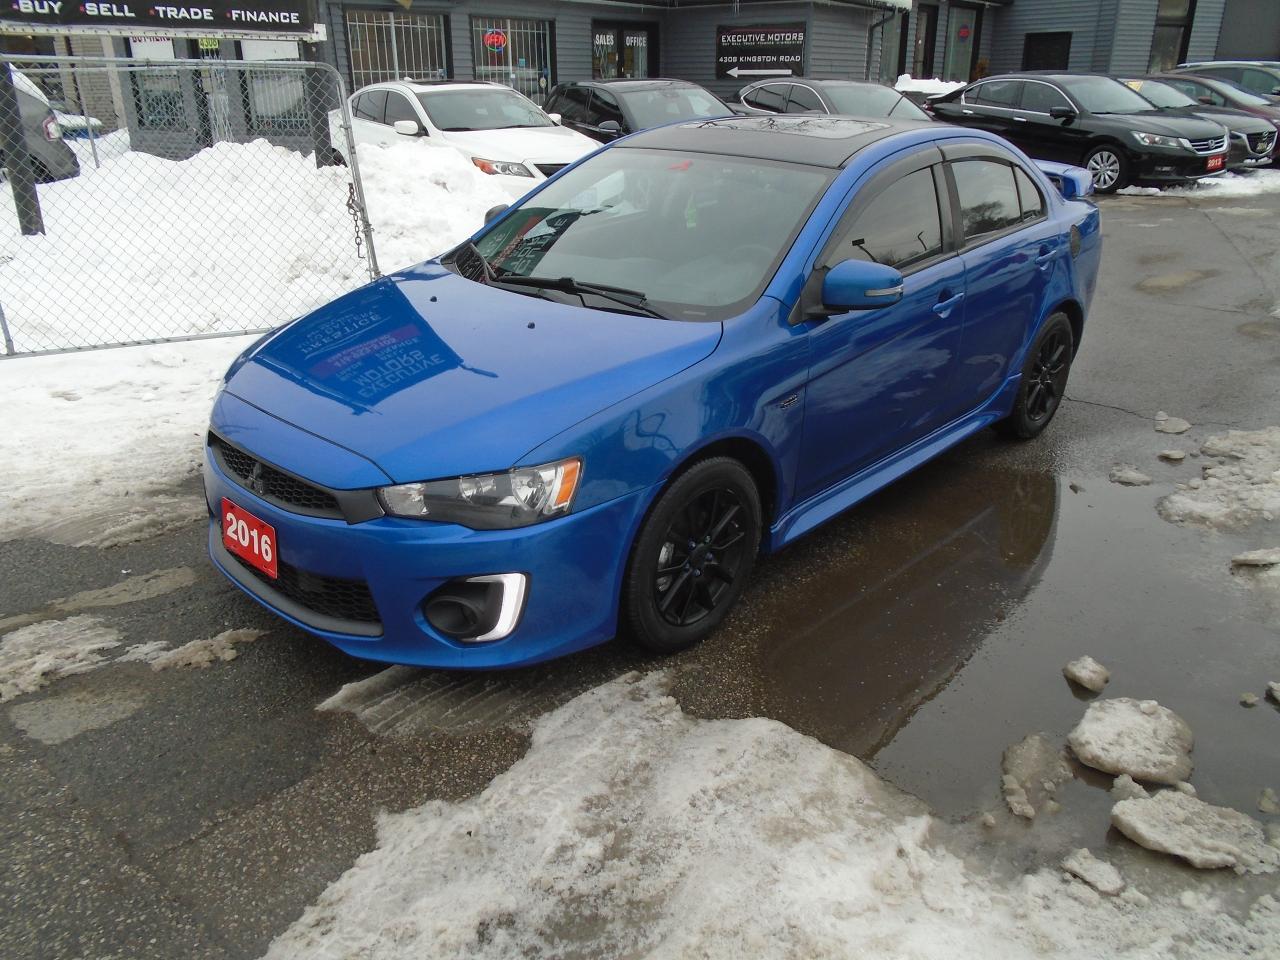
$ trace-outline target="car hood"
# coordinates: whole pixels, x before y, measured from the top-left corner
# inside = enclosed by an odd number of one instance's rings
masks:
[[[1223,136],[1223,128],[1221,124],[1197,117],[1171,115],[1155,111],[1139,114],[1105,115],[1108,120],[1125,125],[1130,129],[1147,133],[1198,140]]]
[[[398,483],[507,469],[540,444],[578,422],[704,359],[716,348],[722,333],[721,323],[672,321],[566,305],[491,287],[458,277],[434,262],[374,282],[285,327],[258,346],[231,374],[225,390],[267,413],[367,458]]]
[[[570,163],[599,148],[597,142],[571,129],[557,125],[548,127],[503,129],[483,131],[460,131],[442,132],[441,139],[446,143],[466,153],[491,160],[522,161],[529,160],[553,163]]]
[[[1231,108],[1198,105],[1194,107],[1179,108],[1190,114],[1222,125],[1232,130],[1248,134],[1270,132],[1276,128],[1264,118]]]

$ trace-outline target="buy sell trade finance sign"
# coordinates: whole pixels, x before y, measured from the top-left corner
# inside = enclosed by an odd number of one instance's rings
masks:
[[[716,77],[752,80],[765,78],[803,75],[805,35],[805,23],[754,26],[717,26],[716,51]]]
[[[312,0],[206,0],[202,3],[176,5],[145,0],[115,0],[108,2],[93,0],[0,0],[0,21],[20,23],[27,27],[69,29],[122,27],[133,33],[139,32],[138,28],[164,28],[197,34],[204,31],[227,33],[256,32],[275,34],[308,35],[314,31],[315,21]]]

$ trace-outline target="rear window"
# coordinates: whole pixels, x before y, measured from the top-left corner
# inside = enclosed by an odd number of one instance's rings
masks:
[[[965,102],[988,106],[1007,107],[1013,107],[1017,105],[1018,101],[1020,82],[1016,81],[988,81],[980,84],[965,93]]]

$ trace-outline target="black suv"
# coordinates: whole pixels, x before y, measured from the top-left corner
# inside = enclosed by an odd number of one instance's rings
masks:
[[[733,111],[715,96],[697,84],[686,81],[654,78],[584,81],[559,84],[553,88],[543,106],[545,113],[559,115],[562,124],[602,142],[608,142],[622,135],[680,120],[733,116]]]
[[[1181,182],[1218,174],[1225,170],[1229,134],[1221,124],[1194,117],[1168,116],[1126,85],[1110,77],[1086,74],[1023,73],[986,78],[928,102],[938,119],[999,133],[1034,158],[1085,166],[1092,174],[1096,191],[1106,194],[1134,182]]]

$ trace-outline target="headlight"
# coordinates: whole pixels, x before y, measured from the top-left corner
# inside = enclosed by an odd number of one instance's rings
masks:
[[[494,161],[477,157],[471,157],[472,163],[484,173],[492,175],[496,174],[523,177],[533,177],[532,172],[520,162]]]
[[[1187,144],[1182,139],[1178,138],[1158,135],[1137,131],[1130,131],[1135,140],[1141,144],[1147,146],[1154,146],[1178,148],[1186,148]]]
[[[456,523],[476,529],[506,529],[527,526],[567,513],[571,507],[581,473],[581,459],[571,458],[539,466],[518,468],[502,473],[462,477],[384,487],[378,492],[387,511],[396,516]]]

